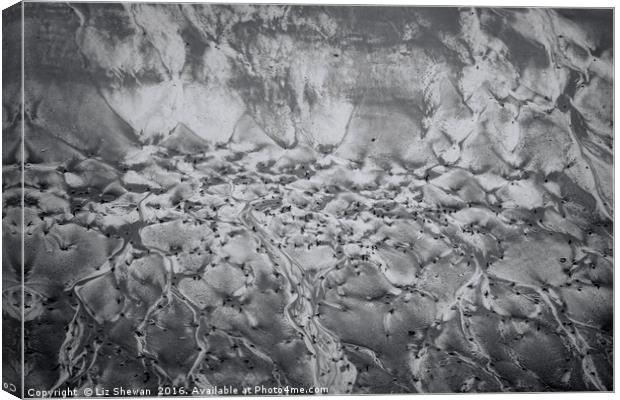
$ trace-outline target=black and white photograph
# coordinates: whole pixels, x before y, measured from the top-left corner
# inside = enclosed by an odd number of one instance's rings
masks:
[[[278,3],[2,1],[2,381],[3,399],[32,398],[390,395],[525,392],[614,392],[614,7],[581,6],[462,5]]]

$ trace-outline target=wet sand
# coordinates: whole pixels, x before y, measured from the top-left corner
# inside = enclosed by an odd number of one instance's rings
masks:
[[[40,390],[95,387],[108,388],[209,387],[326,387],[330,393],[383,393],[612,390],[613,284],[613,151],[611,10],[589,10],[336,7],[28,3],[26,9],[25,118],[22,122],[15,61],[5,61],[5,84],[3,122],[3,296],[5,380],[20,377],[19,348],[12,345],[9,336],[18,332],[24,306],[26,387]],[[18,15],[5,12],[4,36],[17,35]],[[19,151],[22,126],[25,133],[24,152]],[[23,265],[25,304],[21,303]],[[3,51],[16,51],[11,40]]]

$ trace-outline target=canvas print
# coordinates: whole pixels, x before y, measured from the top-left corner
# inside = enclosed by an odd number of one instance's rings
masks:
[[[584,391],[613,391],[613,9],[287,5],[109,2],[23,2],[3,11],[3,174],[2,243],[3,389],[19,397],[274,395]]]

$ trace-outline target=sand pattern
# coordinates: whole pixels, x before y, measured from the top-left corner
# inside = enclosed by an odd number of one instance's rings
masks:
[[[24,389],[101,388],[160,388],[265,387],[327,388],[330,394],[377,393],[536,391],[596,391],[613,390],[613,27],[611,10],[295,6],[111,3],[26,3],[24,11],[24,77],[21,73],[21,9],[4,10],[3,165],[3,323],[4,381],[21,382],[21,318],[25,329]]]

